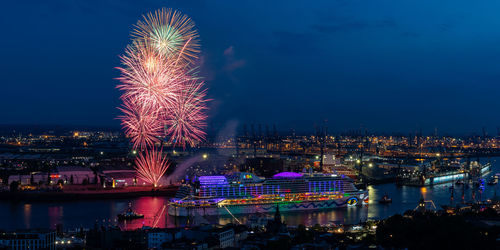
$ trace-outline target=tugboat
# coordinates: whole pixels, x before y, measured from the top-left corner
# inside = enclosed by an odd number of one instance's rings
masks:
[[[392,200],[387,194],[383,196],[379,201],[379,203],[383,204],[387,204],[392,203]]]
[[[129,206],[126,212],[122,213],[117,215],[119,221],[128,220],[130,220],[142,218],[145,216],[143,214],[139,214],[134,212],[131,207],[131,203],[129,203]]]

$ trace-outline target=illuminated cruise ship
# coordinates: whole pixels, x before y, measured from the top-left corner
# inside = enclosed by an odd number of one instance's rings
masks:
[[[192,182],[181,186],[175,198],[171,199],[168,212],[172,216],[220,215],[246,214],[255,213],[267,213],[275,211],[277,204],[281,211],[319,210],[367,204],[369,200],[367,191],[362,191],[357,189],[350,178],[333,174],[309,173],[281,172],[268,179],[258,177],[251,173],[242,173],[238,172],[228,176],[202,176],[197,178]]]
[[[415,176],[401,180],[401,184],[411,186],[429,186],[447,183],[452,182],[462,182],[466,180],[482,177],[491,171],[491,163],[481,164],[476,161],[474,161],[469,163],[459,164],[460,168],[452,171],[447,171],[431,173],[427,173]]]

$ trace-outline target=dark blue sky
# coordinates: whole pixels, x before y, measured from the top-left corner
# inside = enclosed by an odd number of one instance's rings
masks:
[[[203,51],[200,62],[212,98],[210,120],[221,126],[228,122],[274,124],[282,131],[293,127],[299,130],[309,130],[326,119],[331,132],[365,127],[372,131],[392,131],[411,132],[420,128],[429,132],[438,127],[440,132],[461,133],[480,132],[485,125],[492,134],[500,123],[499,109],[500,73],[500,2],[455,0],[387,1],[330,0],[316,1],[311,5],[306,1],[90,1],[10,1],[1,5],[2,37],[0,41],[0,80],[2,88],[0,98],[0,124],[71,124],[106,126],[119,124],[114,118],[118,115],[119,92],[115,89],[119,57],[129,40],[129,32],[141,15],[162,7],[177,8],[195,21],[200,34]]]

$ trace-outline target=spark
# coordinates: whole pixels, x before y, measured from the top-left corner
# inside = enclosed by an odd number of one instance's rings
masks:
[[[157,187],[163,175],[164,175],[170,164],[166,158],[162,156],[162,150],[159,151],[153,148],[154,149],[144,151],[144,152],[138,155],[135,161],[136,166],[135,167],[137,171],[139,178]]]
[[[205,114],[207,98],[205,98],[206,94],[206,89],[203,89],[203,82],[196,80],[190,80],[185,83],[185,86],[179,94],[173,107],[171,110],[171,118],[167,120],[167,129],[166,133],[170,136],[170,141],[177,145],[180,145],[184,147],[188,144],[193,147],[196,142],[204,140],[206,133],[203,131],[206,126],[206,121],[207,115]]]
[[[194,28],[195,24],[188,16],[184,15],[177,11],[163,8],[161,9],[143,16],[143,20],[138,21],[132,34],[132,37],[136,40],[143,40],[150,44],[160,53],[169,58],[172,57],[177,57],[187,64],[192,63],[194,59],[196,59],[199,52],[198,32]]]
[[[169,61],[161,55],[155,52],[147,44],[135,43],[131,46],[127,47],[125,56],[121,56],[123,67],[117,68],[121,71],[121,75],[118,79],[122,83],[116,87],[125,92],[122,97],[128,99],[135,99],[139,102],[153,107],[157,109],[161,109],[172,105],[181,87],[181,82],[188,77],[185,69],[175,65],[175,62]]]
[[[138,105],[137,101],[132,101],[127,98],[123,99],[123,104],[121,108],[119,108],[123,113],[123,115],[118,117],[122,122],[122,126],[124,127],[126,135],[131,138],[134,149],[140,148],[143,149],[149,146],[153,146],[157,142],[159,142],[159,137],[161,137],[163,128],[162,124],[158,118],[158,112],[146,105]]]

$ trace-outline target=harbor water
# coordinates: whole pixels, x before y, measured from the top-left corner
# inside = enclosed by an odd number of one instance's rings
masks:
[[[116,225],[124,229],[133,229],[145,226],[170,227],[183,226],[189,223],[200,223],[204,222],[221,224],[232,223],[244,223],[250,219],[249,215],[243,215],[220,217],[199,218],[189,221],[184,218],[176,218],[165,214],[169,197],[141,197],[136,199],[94,200],[59,202],[34,202],[0,201],[0,229],[4,230],[19,229],[48,228],[55,228],[57,224],[62,224],[64,229],[92,228],[96,225]],[[372,219],[382,219],[415,208],[420,199],[432,200],[438,208],[442,205],[450,204],[451,190],[452,183],[443,184],[430,187],[413,187],[405,186],[399,187],[392,183],[369,186],[370,205],[362,207],[353,207],[324,211],[293,213],[282,213],[283,218],[287,224],[292,226],[302,224],[306,225],[340,223],[345,224],[352,224]],[[117,215],[127,209],[130,202],[135,212],[144,214],[144,218],[126,222],[117,221]],[[476,199],[482,198],[483,200],[494,197],[499,185],[485,185],[484,191],[476,193]],[[486,181],[490,176],[500,172],[500,158],[493,158],[489,159],[481,159],[482,164],[491,161],[492,169],[485,177]],[[457,186],[454,190],[453,203],[461,202],[463,188]],[[378,202],[385,194],[392,198],[392,204],[379,204]],[[467,201],[471,199],[473,187],[469,187],[464,193]]]

